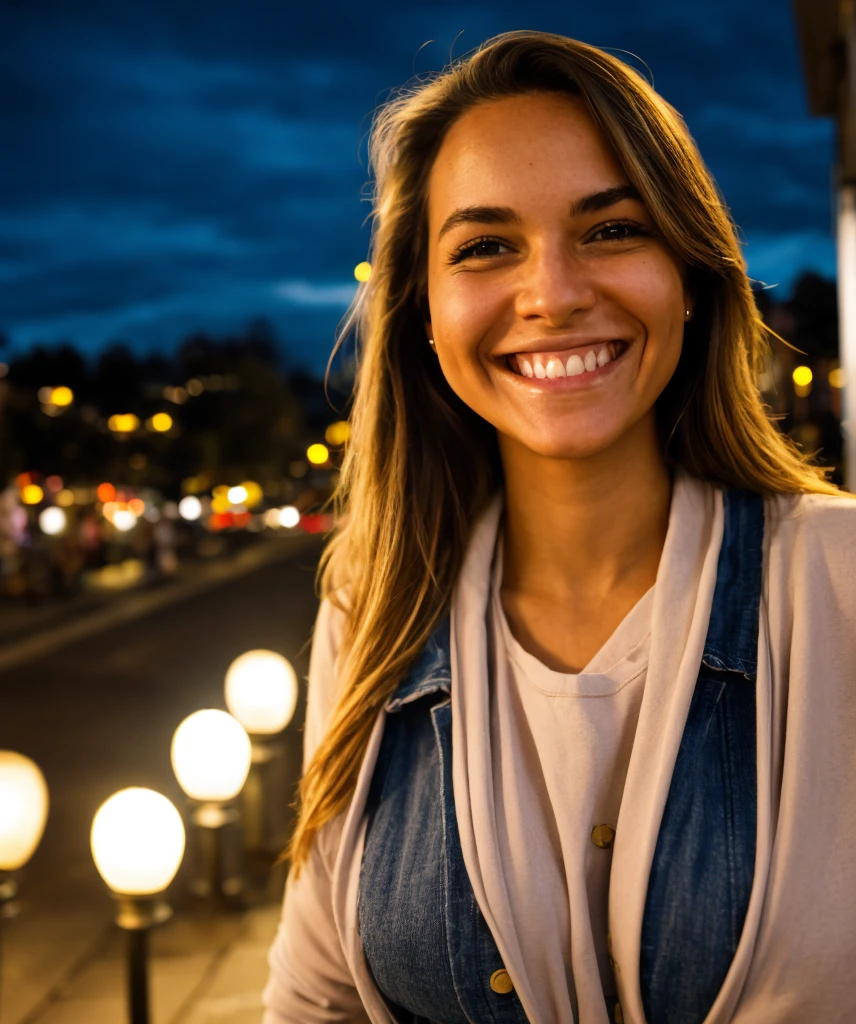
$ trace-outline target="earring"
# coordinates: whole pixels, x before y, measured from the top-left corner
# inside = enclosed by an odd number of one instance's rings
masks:
[[[690,311],[691,310],[686,310],[685,313],[685,319],[689,319],[691,314]]]
[[[435,343],[433,338],[428,338],[428,343],[432,346],[430,347],[435,348]]]

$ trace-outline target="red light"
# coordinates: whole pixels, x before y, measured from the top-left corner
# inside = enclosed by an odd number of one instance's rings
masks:
[[[114,501],[116,498],[116,489],[111,483],[102,483],[97,488],[96,493],[99,500],[103,503]]]

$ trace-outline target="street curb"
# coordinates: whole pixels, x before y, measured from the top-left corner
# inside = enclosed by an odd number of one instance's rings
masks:
[[[288,559],[318,544],[319,534],[300,534],[243,550],[233,559],[212,564],[198,578],[166,588],[129,594],[127,598],[116,604],[76,618],[44,633],[39,633],[5,645],[0,651],[0,674],[56,651],[69,644],[145,616],[170,605],[279,561]]]

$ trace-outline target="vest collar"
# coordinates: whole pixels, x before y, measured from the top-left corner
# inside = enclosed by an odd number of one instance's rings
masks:
[[[396,712],[404,705],[423,697],[441,690],[450,695],[451,689],[450,625],[450,616],[447,612],[429,637],[423,649],[392,695],[384,706],[385,711]]]

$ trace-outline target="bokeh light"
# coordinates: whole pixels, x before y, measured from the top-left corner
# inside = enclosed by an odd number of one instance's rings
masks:
[[[309,446],[306,453],[307,458],[309,462],[315,465],[322,465],[328,461],[329,455],[329,451],[325,445],[318,443]]]
[[[49,536],[55,536],[59,535],[66,529],[67,523],[67,517],[65,512],[61,507],[51,506],[42,510],[39,515],[39,526],[43,533]]]
[[[21,490],[21,499],[25,505],[35,505],[41,502],[45,496],[42,488],[35,484],[28,484]]]
[[[178,504],[178,510],[181,517],[188,521],[195,521],[199,519],[202,513],[202,506],[201,502],[196,496],[188,495],[181,499]]]

